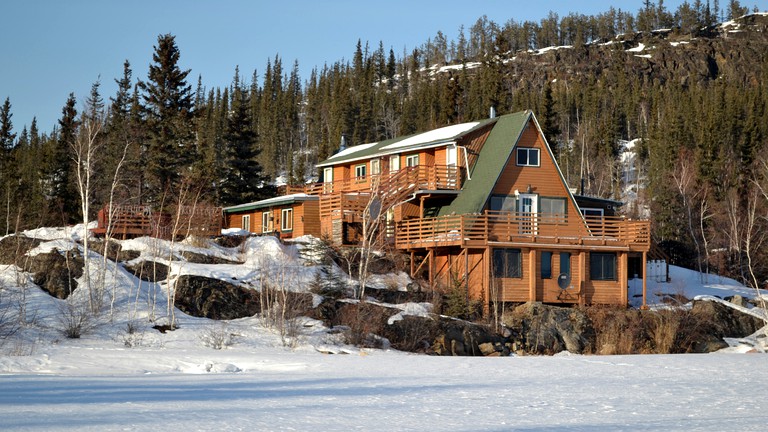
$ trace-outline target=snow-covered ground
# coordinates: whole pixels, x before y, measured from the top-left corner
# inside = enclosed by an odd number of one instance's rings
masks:
[[[169,319],[166,307],[168,284],[141,282],[122,268],[93,254],[91,277],[103,275],[107,292],[105,311],[81,339],[67,339],[58,332],[64,303],[35,288],[27,275],[11,265],[0,268],[4,301],[24,299],[29,323],[11,340],[0,346],[0,430],[310,430],[585,430],[763,430],[768,418],[759,404],[768,385],[768,365],[763,354],[735,354],[745,349],[707,355],[647,356],[584,356],[465,358],[413,355],[387,350],[360,349],[342,344],[342,336],[328,331],[321,322],[304,318],[298,337],[287,341],[256,317],[220,322],[192,317],[174,309],[179,329],[163,334],[151,328],[150,317],[161,324]],[[297,275],[291,280],[296,290],[306,289],[318,268],[303,261],[298,246],[282,246],[273,237],[250,238],[245,247],[231,248],[184,242],[173,245],[149,238],[122,242],[124,248],[142,252],[135,262],[150,257],[171,265],[171,279],[183,274],[219,277],[248,286],[279,264]],[[670,284],[649,273],[649,303],[660,308],[665,294],[730,296],[737,293],[752,298],[755,292],[731,280],[672,267]],[[70,249],[83,234],[82,226],[71,229],[43,229],[26,233],[47,240],[31,253]],[[209,265],[188,263],[178,257],[183,250],[244,263]],[[398,273],[374,281],[382,287],[407,284],[408,276]],[[225,336],[233,342],[221,351],[211,348],[211,338]],[[424,305],[406,304],[397,315],[425,313]],[[631,295],[637,291],[638,280],[630,282]],[[86,296],[77,291],[70,298],[83,300]]]

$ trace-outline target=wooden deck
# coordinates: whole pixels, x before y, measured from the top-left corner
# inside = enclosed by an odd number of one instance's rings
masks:
[[[492,245],[519,245],[542,244],[551,247],[594,246],[603,249],[612,249],[641,252],[650,250],[650,222],[626,219],[621,217],[581,217],[555,216],[538,213],[488,212],[481,215],[462,215],[400,221],[396,227],[396,247],[403,250],[449,246],[477,247]]]
[[[349,192],[369,192],[373,190],[390,191],[394,192],[406,188],[421,190],[460,190],[463,179],[463,172],[460,167],[440,165],[420,165],[411,167],[405,167],[400,170],[362,177],[355,177],[327,182],[316,183],[304,185],[289,185],[285,187],[285,194],[305,193],[312,195],[319,195]]]
[[[95,236],[105,236],[109,227],[111,238],[132,238],[144,236],[148,236],[166,239],[184,237],[191,235],[206,236],[219,235],[222,227],[222,211],[220,207],[204,206],[183,206],[168,212],[154,212],[150,206],[138,205],[126,205],[122,206],[115,206],[110,210],[108,206],[100,210],[98,214],[98,227],[91,230]]]

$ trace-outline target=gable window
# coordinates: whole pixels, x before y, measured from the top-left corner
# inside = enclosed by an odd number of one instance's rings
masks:
[[[406,156],[406,167],[414,167],[419,165],[419,155],[417,154],[413,154],[415,155],[410,155]]]
[[[493,249],[493,275],[497,278],[522,278],[522,270],[521,253],[520,249]]]
[[[281,231],[291,231],[293,228],[293,209],[281,209]]]
[[[377,175],[381,173],[381,163],[380,159],[374,159],[370,161],[370,167],[371,175]]]
[[[362,164],[360,165],[355,166],[355,176],[357,180],[364,180],[366,176],[366,165]]]
[[[590,279],[595,280],[617,280],[617,273],[616,264],[617,258],[615,253],[602,253],[594,252],[590,254]]]
[[[541,279],[550,279],[552,276],[552,252],[547,251],[543,251],[541,254]]]
[[[535,148],[517,148],[517,160],[516,162],[517,166],[533,166],[537,167],[540,166],[539,157],[539,149]]]
[[[251,220],[251,216],[249,215],[244,215],[242,216],[241,227],[242,229],[249,232],[251,231],[251,226],[250,222]]]
[[[271,211],[266,211],[262,213],[262,232],[264,233],[268,233],[273,231],[273,215]]]
[[[600,208],[580,208],[581,212],[583,216],[587,217],[598,218],[602,218],[604,215],[604,210]]]

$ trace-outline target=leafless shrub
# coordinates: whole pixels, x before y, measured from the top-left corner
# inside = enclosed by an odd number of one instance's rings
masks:
[[[414,316],[407,316],[387,327],[385,335],[391,342],[393,348],[401,351],[412,352],[428,352],[438,333],[438,324],[433,320],[429,318]]]
[[[348,344],[362,347],[373,348],[382,348],[381,339],[377,336],[382,334],[388,317],[383,308],[369,303],[362,302],[357,304],[348,304],[341,308],[338,315],[339,324],[346,326],[347,330],[344,333]]]
[[[585,311],[591,322],[595,331],[595,345],[592,349],[594,353],[603,355],[647,353],[651,352],[641,313],[637,311],[613,307],[593,306],[585,309]]]
[[[142,345],[144,337],[144,332],[142,328],[137,321],[130,321],[126,323],[125,329],[121,330],[118,334],[118,340],[122,342],[124,346],[129,348],[133,347],[137,347]]]
[[[655,353],[662,354],[674,352],[676,346],[676,342],[682,321],[682,311],[674,310],[664,310],[651,313],[648,317],[648,331],[653,347]]]
[[[216,324],[208,327],[198,336],[204,346],[219,350],[227,348],[235,344],[238,337],[237,333],[232,333],[225,324]]]
[[[72,339],[76,339],[93,331],[98,325],[98,318],[93,314],[88,306],[74,301],[67,301],[62,303],[58,307],[58,313],[56,317],[59,326],[58,330],[66,337]]]

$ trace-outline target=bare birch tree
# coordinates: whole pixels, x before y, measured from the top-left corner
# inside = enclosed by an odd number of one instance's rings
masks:
[[[100,136],[104,123],[104,104],[99,92],[99,80],[92,87],[90,95],[86,102],[86,106],[82,115],[76,138],[71,145],[72,157],[76,166],[75,174],[84,228],[83,243],[83,250],[84,268],[83,279],[88,295],[89,309],[95,313],[101,307],[103,291],[103,287],[93,287],[90,275],[89,242],[89,236],[88,225],[92,195],[91,182],[93,178],[97,160],[103,142]]]

